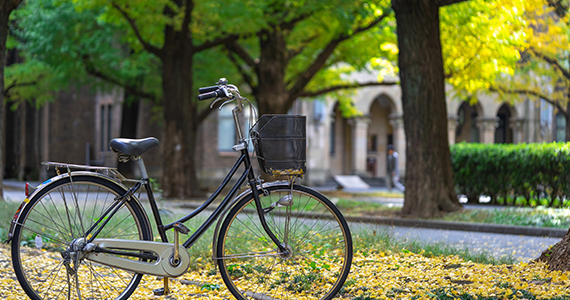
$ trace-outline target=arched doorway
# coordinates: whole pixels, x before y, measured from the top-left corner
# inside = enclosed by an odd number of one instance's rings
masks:
[[[367,167],[366,171],[368,176],[375,178],[385,177],[386,173],[386,168],[387,146],[390,144],[394,144],[394,136],[393,127],[389,124],[390,116],[394,111],[395,109],[391,99],[385,95],[381,95],[371,103],[369,111],[370,123],[368,128],[367,141],[367,154],[366,152]]]
[[[494,143],[513,143],[513,131],[510,125],[511,119],[513,115],[509,105],[505,103],[499,109],[497,113],[498,121],[498,126],[495,131],[495,138]]]
[[[477,124],[477,118],[483,115],[482,110],[479,104],[471,105],[467,102],[463,102],[458,110],[458,119],[457,124],[455,141],[458,143],[464,141],[470,143],[480,143],[480,133],[479,128]]]

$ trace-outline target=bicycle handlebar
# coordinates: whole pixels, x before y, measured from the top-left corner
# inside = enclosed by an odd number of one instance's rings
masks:
[[[211,92],[215,91],[220,87],[218,86],[208,86],[210,87],[205,87],[199,88],[199,93],[202,94]]]
[[[198,95],[198,100],[201,101],[213,98],[222,97],[224,97],[225,96],[222,90],[216,90],[214,91]],[[217,89],[218,89],[218,87],[214,87]]]
[[[238,113],[242,111],[243,105],[242,100],[250,101],[245,98],[241,96],[239,90],[235,85],[229,84],[226,78],[220,78],[216,86],[212,86],[199,88],[198,100],[203,101],[209,99],[216,98],[216,100],[212,103],[211,108],[217,102],[224,99],[228,99],[220,106],[222,106],[234,100],[237,102]]]

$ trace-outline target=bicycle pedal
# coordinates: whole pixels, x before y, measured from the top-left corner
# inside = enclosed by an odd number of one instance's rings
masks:
[[[168,294],[166,292],[165,294],[165,289],[163,288],[153,289],[153,294],[156,296],[163,296]]]
[[[186,226],[181,223],[175,223],[173,226],[174,230],[175,230],[180,233],[184,234],[188,234],[190,230],[190,229],[186,227]]]

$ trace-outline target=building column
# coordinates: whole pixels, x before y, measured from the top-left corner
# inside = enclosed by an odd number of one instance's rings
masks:
[[[480,142],[487,144],[493,144],[495,139],[495,132],[499,125],[498,120],[500,119],[497,117],[476,117],[477,126],[480,131]]]
[[[458,123],[458,116],[456,115],[448,115],[448,137],[449,145],[454,145],[456,142],[456,131]]]
[[[352,139],[351,143],[352,151],[352,174],[359,175],[366,175],[367,142],[368,127],[371,120],[367,117],[356,117],[348,120],[348,122],[352,128]]]
[[[524,142],[523,135],[523,128],[524,120],[522,119],[510,119],[508,125],[511,130],[512,128],[513,134],[513,144],[523,143]]]
[[[405,176],[406,158],[406,141],[404,125],[403,115],[390,115],[390,119],[389,123],[392,127],[393,131],[393,143],[394,149],[399,155],[398,168],[400,172],[400,176]]]

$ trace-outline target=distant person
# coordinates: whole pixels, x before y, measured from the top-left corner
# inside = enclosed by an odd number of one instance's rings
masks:
[[[387,148],[388,153],[387,162],[388,179],[387,186],[390,193],[392,190],[392,184],[398,189],[403,192],[405,191],[405,188],[400,182],[398,165],[398,161],[399,155],[394,149],[393,145],[389,144]]]

